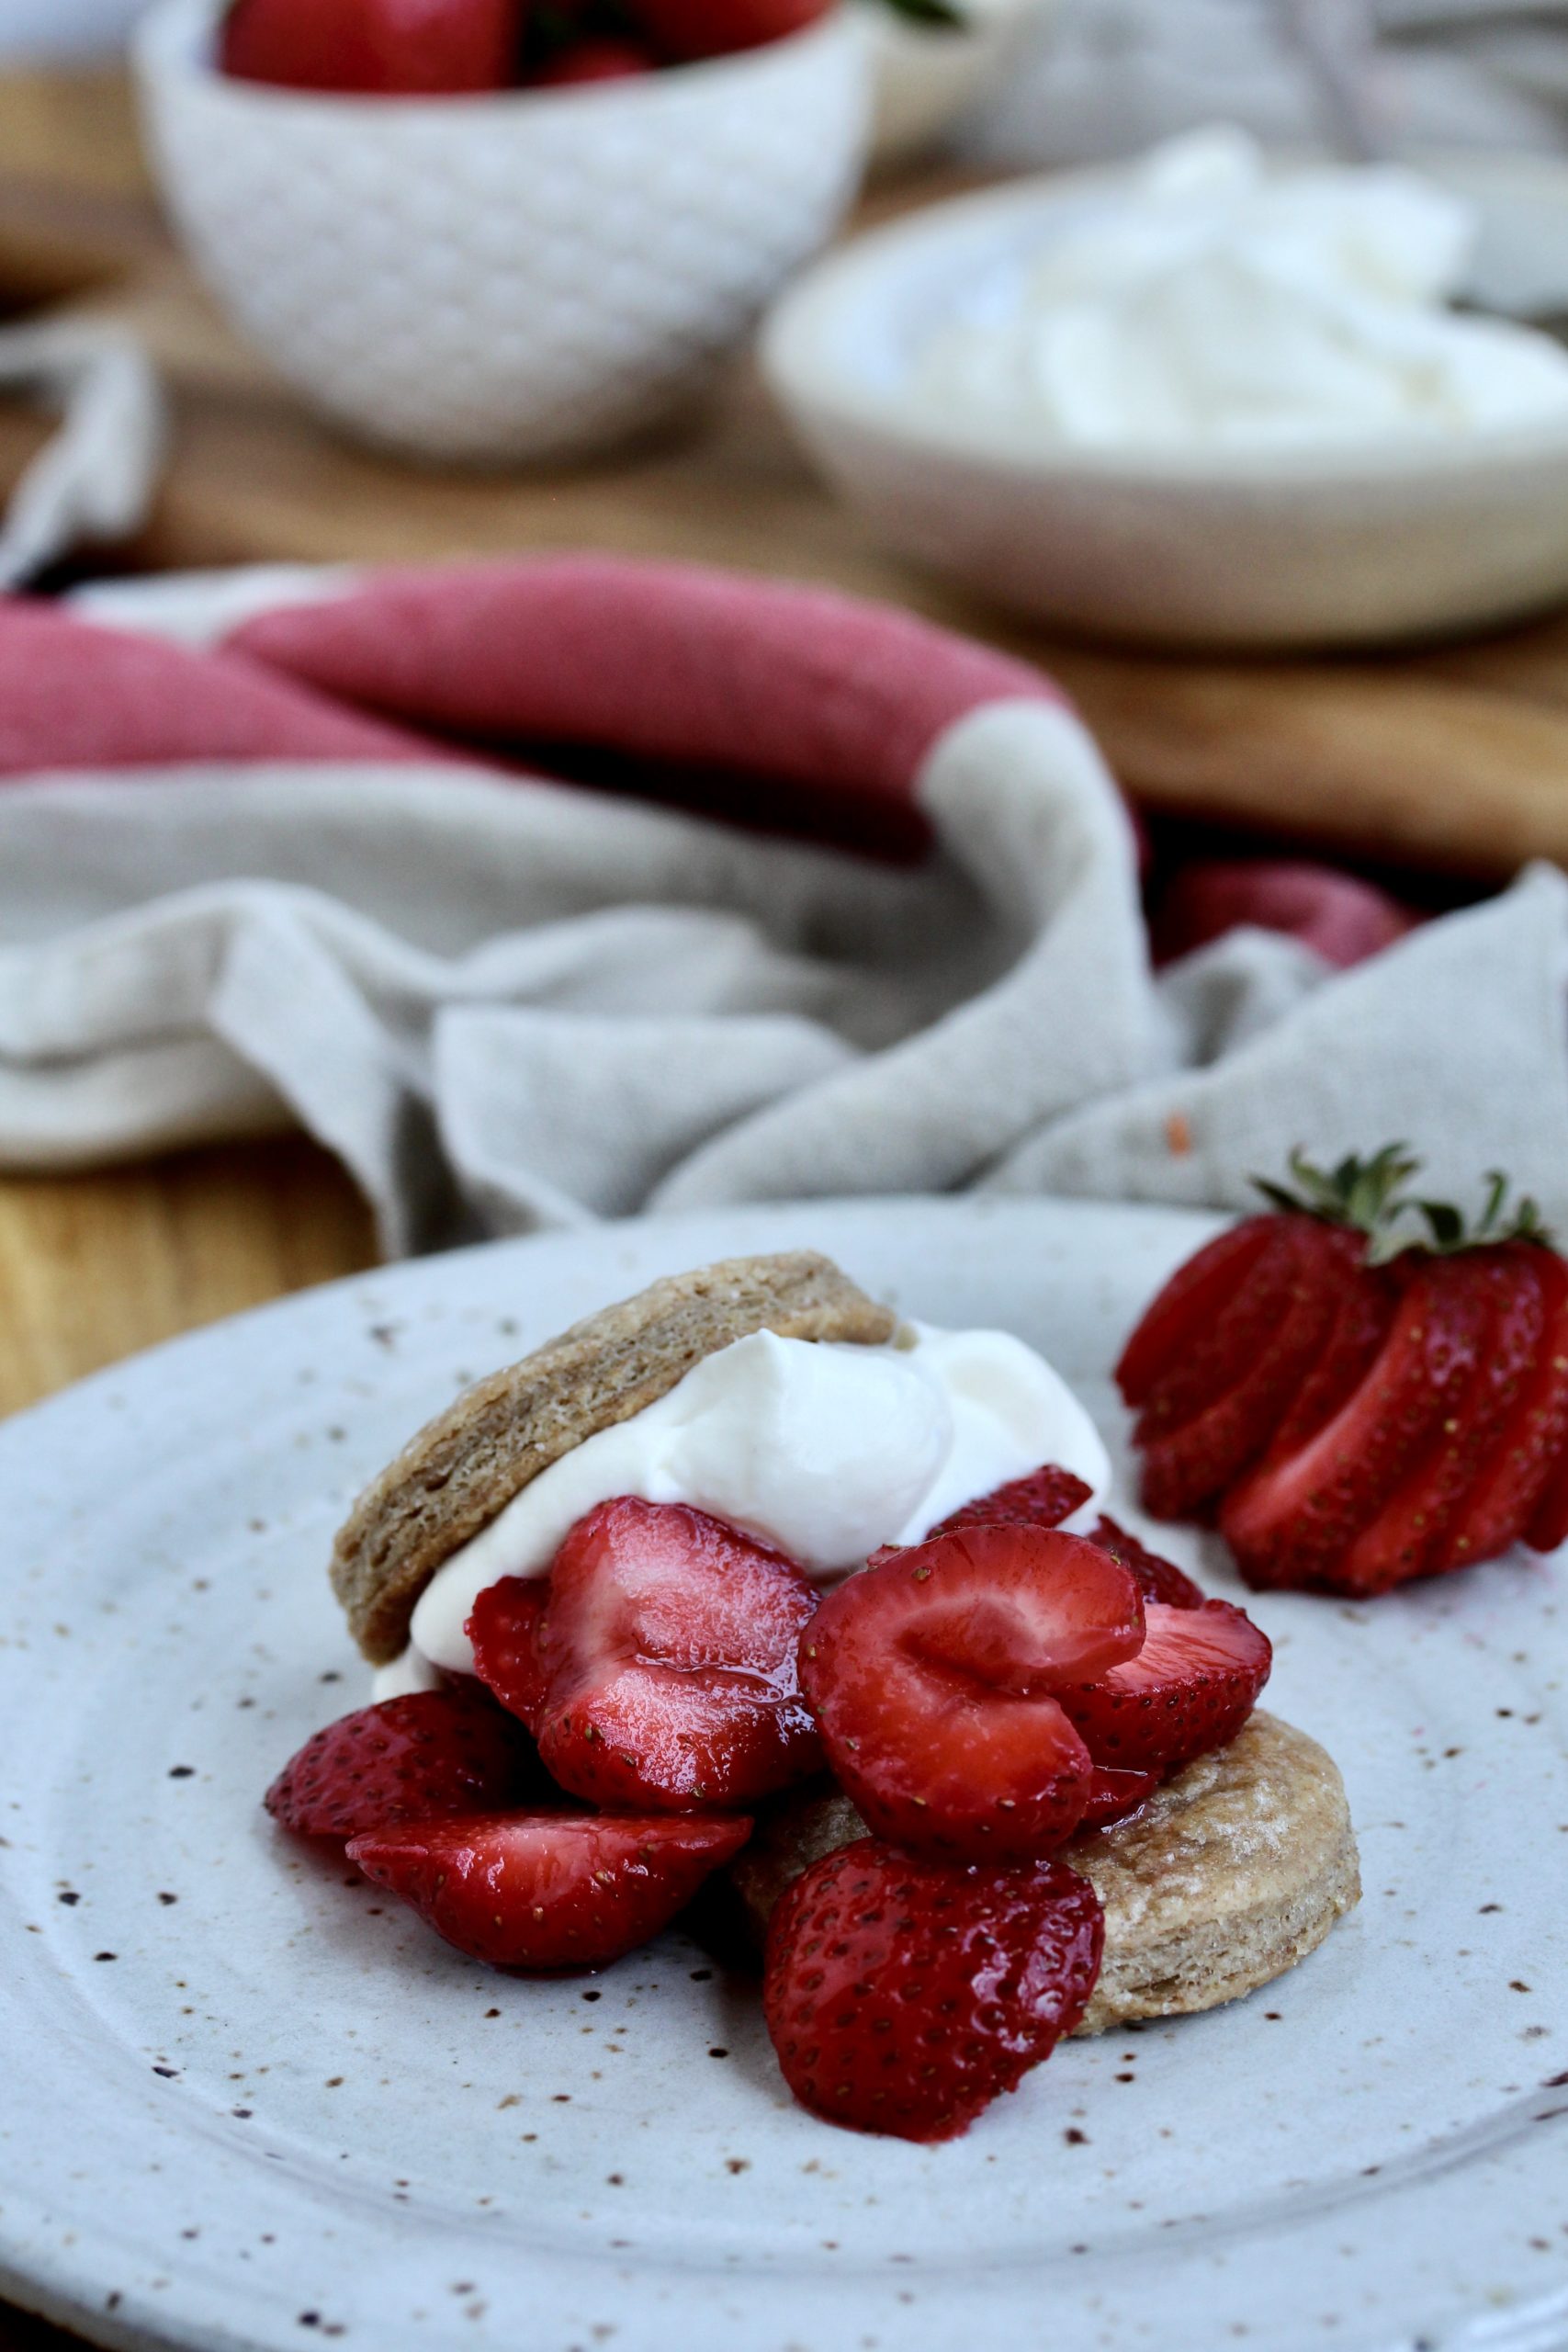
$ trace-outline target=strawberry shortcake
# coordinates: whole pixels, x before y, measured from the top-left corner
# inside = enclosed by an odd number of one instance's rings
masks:
[[[764,1948],[763,2010],[785,2080],[803,2104],[836,2123],[930,2142],[954,2136],[1070,2033],[1211,2007],[1249,1991],[1303,1957],[1359,1898],[1356,1849],[1338,1772],[1316,1743],[1254,1707],[1270,1668],[1269,1643],[1250,1619],[1147,1551],[1106,1515],[1110,1462],[1092,1420],[1044,1359],[1010,1334],[907,1324],[817,1254],[739,1259],[658,1283],[472,1388],[418,1435],[361,1499],[337,1540],[331,1574],[356,1639],[379,1675],[376,1703],[316,1735],[267,1792],[274,1816],[297,1834],[329,1838],[471,1958],[516,1969],[604,1965],[654,1935],[723,1868]]]

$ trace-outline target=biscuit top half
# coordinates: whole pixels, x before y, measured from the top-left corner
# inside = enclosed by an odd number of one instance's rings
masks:
[[[374,1665],[388,1663],[405,1649],[414,1605],[439,1567],[468,1544],[548,1465],[597,1432],[628,1419],[670,1392],[702,1360],[758,1331],[805,1340],[882,1344],[892,1338],[897,1320],[820,1254],[802,1251],[734,1259],[660,1281],[634,1297],[591,1316],[518,1363],[479,1382],[419,1432],[359,1499],[335,1541],[330,1577],[361,1651]]]

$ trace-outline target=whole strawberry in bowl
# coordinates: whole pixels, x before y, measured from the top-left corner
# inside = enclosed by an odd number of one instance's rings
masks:
[[[607,446],[665,417],[699,394],[793,270],[828,237],[854,193],[868,136],[865,59],[852,27],[819,0],[738,0],[639,13],[615,0],[160,0],[138,31],[136,62],[149,150],[175,226],[231,321],[314,408],[356,435],[436,461],[487,464],[559,458]]]

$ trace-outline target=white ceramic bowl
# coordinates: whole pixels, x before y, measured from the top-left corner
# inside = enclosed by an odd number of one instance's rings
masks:
[[[1090,632],[1177,645],[1290,648],[1393,641],[1506,619],[1568,595],[1568,427],[1497,431],[1450,446],[1372,444],[1316,452],[1133,457],[1055,449],[1018,426],[913,407],[904,392],[913,356],[931,329],[976,288],[1020,268],[1066,214],[1099,201],[1112,174],[1091,173],[1022,181],[931,208],[859,240],[810,272],[776,308],[763,334],[763,362],[772,386],[820,468],[889,545],[1032,616]]]
[[[897,15],[888,0],[858,0],[872,58],[874,94],[872,152],[879,164],[907,161],[930,148],[998,81],[1026,27],[1033,28],[1055,11],[1055,0],[956,0],[964,19],[963,28],[927,27]]]
[[[353,99],[272,89],[223,77],[211,60],[221,0],[161,0],[133,45],[149,143],[167,204],[197,266],[239,328],[313,405],[357,435],[440,460],[479,463],[560,457],[611,443],[688,400],[841,216],[859,179],[867,134],[866,60],[852,26],[837,15],[763,49],[630,82],[448,100]]]

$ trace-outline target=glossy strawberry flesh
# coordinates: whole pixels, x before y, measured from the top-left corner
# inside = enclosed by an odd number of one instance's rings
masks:
[[[656,1505],[624,1497],[597,1508],[570,1531],[555,1561],[535,1645],[544,1690],[536,1713],[541,1756],[561,1786],[596,1804],[677,1809],[747,1804],[820,1768],[820,1749],[795,1677],[797,1643],[818,1603],[815,1590],[794,1563],[717,1520],[682,1505]]]
[[[470,1957],[498,1967],[603,1966],[652,1939],[690,1901],[707,1876],[739,1851],[752,1826],[745,1817],[588,1815],[562,1811],[530,1815],[479,1815],[373,1831],[352,1841],[347,1853],[366,1875],[408,1903],[440,1936]]]
[[[1348,1547],[1335,1577],[1336,1589],[1371,1595],[1426,1574],[1439,1562],[1449,1535],[1498,1437],[1517,1413],[1522,1391],[1539,1351],[1544,1311],[1542,1286],[1532,1261],[1545,1253],[1525,1249],[1474,1250],[1452,1261],[1448,1275],[1450,1290],[1469,1289],[1479,1306],[1469,1370],[1422,1450],[1382,1505]]]
[[[929,2144],[962,2135],[996,2096],[1011,2091],[1080,2021],[1098,1975],[1104,1933],[1100,1905],[1089,1883],[1058,1864],[957,1869],[914,1859],[878,1839],[864,1839],[831,1853],[797,1878],[775,1908],[768,1937],[763,1990],[764,2015],[784,2078],[799,2102],[824,2120]]]
[[[1152,1602],[1145,1608],[1145,1638],[1138,1655],[1093,1681],[1058,1693],[1061,1705],[1082,1736],[1096,1765],[1137,1772],[1169,1773],[1201,1754],[1228,1743],[1244,1725],[1271,1669],[1271,1646],[1267,1637],[1240,1610],[1213,1600],[1195,1610]]]
[[[1113,1520],[1102,1515],[1089,1539],[1129,1568],[1145,1601],[1157,1600],[1173,1607],[1194,1608],[1201,1606],[1205,1597],[1201,1588],[1177,1566],[1148,1549]]]
[[[1091,1780],[1089,1755],[1051,1693],[1135,1654],[1142,1637],[1143,1608],[1131,1573],[1095,1545],[1058,1532],[990,1525],[969,1528],[886,1556],[828,1596],[801,1645],[801,1687],[815,1712],[830,1766],[872,1828],[915,1851],[970,1859],[1033,1859],[1068,1837],[1081,1816]]]
[[[503,1577],[479,1594],[465,1629],[473,1650],[475,1673],[505,1709],[535,1730],[545,1699],[545,1679],[538,1654],[538,1635],[548,1590],[544,1577]]]
[[[1451,1282],[1453,1261],[1425,1259],[1402,1262],[1400,1299],[1383,1345],[1355,1391],[1314,1438],[1287,1455],[1272,1453],[1226,1497],[1220,1518],[1223,1532],[1247,1580],[1258,1587],[1314,1587],[1337,1590],[1348,1550],[1451,1412],[1473,1367],[1486,1308],[1471,1284]]]
[[[1159,1787],[1163,1775],[1157,1770],[1118,1770],[1095,1765],[1085,1806],[1074,1835],[1110,1826],[1136,1812]]]
[[[932,1529],[925,1541],[966,1527],[989,1524],[1005,1524],[1055,1528],[1090,1500],[1092,1488],[1074,1474],[1056,1465],[1048,1464],[966,1504]]]
[[[1552,1251],[1535,1252],[1542,1298],[1542,1334],[1534,1367],[1506,1429],[1449,1535],[1438,1566],[1447,1568],[1494,1556],[1521,1538],[1538,1550],[1551,1551],[1568,1538],[1568,1265]]]
[[[1127,1342],[1114,1374],[1125,1403],[1134,1408],[1145,1403],[1164,1377],[1189,1359],[1195,1344],[1210,1331],[1218,1314],[1272,1241],[1278,1220],[1260,1215],[1226,1229],[1179,1267],[1153,1302]]]
[[[265,1808],[285,1826],[301,1836],[339,1838],[410,1818],[462,1813],[512,1803],[544,1784],[531,1745],[507,1715],[479,1690],[447,1687],[384,1701],[342,1718],[315,1734],[285,1767],[265,1793]]]
[[[1282,1218],[1273,1259],[1267,1326],[1251,1331],[1246,1363],[1228,1385],[1184,1419],[1160,1418],[1156,1398],[1139,1424],[1138,1441],[1144,1451],[1141,1500],[1153,1516],[1180,1518],[1214,1499],[1262,1453],[1329,1338],[1340,1293],[1357,1276],[1361,1249],[1360,1237],[1306,1218]]]

